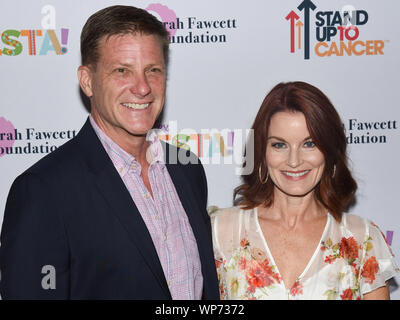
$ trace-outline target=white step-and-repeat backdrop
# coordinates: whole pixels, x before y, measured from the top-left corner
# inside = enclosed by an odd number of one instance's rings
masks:
[[[7,195],[13,180],[35,162],[77,134],[87,117],[76,74],[80,62],[79,39],[82,26],[91,14],[104,7],[116,4],[134,5],[146,9],[163,21],[169,29],[171,37],[171,58],[167,89],[167,100],[162,121],[163,138],[173,143],[188,147],[197,154],[205,165],[209,189],[209,205],[227,207],[232,205],[232,191],[240,182],[238,172],[242,164],[242,147],[260,105],[267,92],[278,82],[300,80],[311,83],[326,93],[340,113],[347,133],[351,166],[358,183],[357,201],[351,212],[370,219],[379,225],[391,245],[399,264],[400,250],[400,213],[398,204],[400,173],[400,114],[399,91],[400,51],[398,19],[400,4],[399,0],[324,0],[246,1],[238,0],[166,1],[54,0],[15,0],[0,2],[0,93],[0,225],[2,220]],[[400,299],[399,278],[391,286],[392,299]]]

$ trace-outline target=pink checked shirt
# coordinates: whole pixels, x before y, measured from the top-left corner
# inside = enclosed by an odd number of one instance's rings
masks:
[[[197,246],[190,223],[165,165],[162,146],[155,133],[150,134],[149,140],[151,144],[147,154],[147,158],[150,164],[148,171],[149,179],[154,199],[145,186],[141,174],[141,166],[137,160],[118,146],[99,128],[91,116],[90,121],[97,135],[120,175],[142,217],[150,234],[157,252],[173,299],[186,300],[198,300],[202,298],[203,282],[200,260]]]

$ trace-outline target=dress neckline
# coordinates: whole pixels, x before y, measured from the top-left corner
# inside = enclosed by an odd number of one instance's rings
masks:
[[[268,245],[259,223],[258,214],[258,209],[257,207],[253,209],[255,213],[254,217],[257,229],[261,237],[267,253],[272,263],[275,267],[278,274],[281,280],[281,284],[284,288],[287,293],[293,288],[287,288],[282,277],[277,265],[271,252]],[[331,220],[331,216],[329,212],[327,214],[327,220],[323,231],[319,241],[316,248],[313,253],[306,266],[299,276],[298,276],[296,281],[295,281],[294,285],[296,285],[296,282],[304,277],[313,263],[316,257],[320,250],[320,245],[326,235]]]

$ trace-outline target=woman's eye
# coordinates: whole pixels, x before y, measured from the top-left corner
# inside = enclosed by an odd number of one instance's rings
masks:
[[[305,147],[307,148],[311,148],[315,147],[315,143],[312,141],[306,141],[304,144]]]
[[[271,144],[273,148],[280,149],[285,148],[285,143],[279,142],[275,142]]]

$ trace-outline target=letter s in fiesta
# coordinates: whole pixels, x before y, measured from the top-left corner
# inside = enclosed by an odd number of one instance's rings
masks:
[[[13,39],[9,37],[14,37],[18,38],[20,35],[20,31],[16,30],[7,30],[2,33],[1,37],[1,41],[6,45],[13,47],[14,49],[7,48],[3,48],[2,53],[2,54],[10,56],[14,56],[19,55],[22,51],[22,44],[18,41],[14,39]]]

